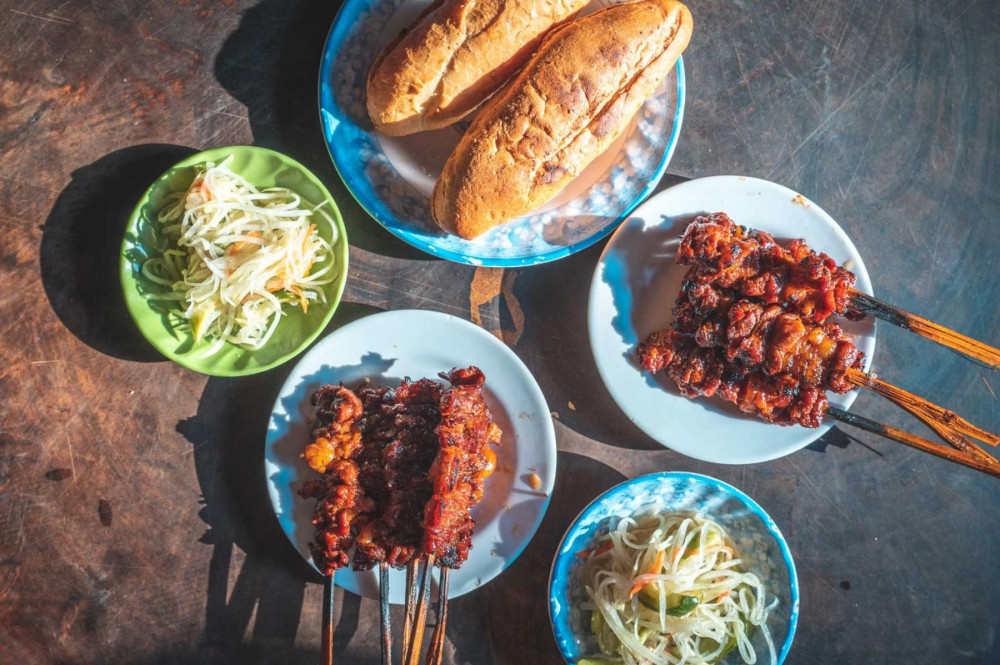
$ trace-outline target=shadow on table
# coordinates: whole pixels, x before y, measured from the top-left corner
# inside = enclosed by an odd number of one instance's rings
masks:
[[[548,610],[548,577],[553,557],[559,542],[572,521],[592,499],[625,479],[622,474],[598,461],[572,453],[560,452],[558,456],[558,471],[549,507],[536,534],[519,558],[502,574],[478,591],[450,602],[448,639],[455,650],[455,663],[524,663],[526,654],[537,656],[536,663],[563,663],[549,627]],[[471,620],[480,625],[467,625]]]
[[[587,319],[591,279],[606,242],[602,242],[591,248],[555,262],[520,270],[513,288],[526,315],[526,338],[519,344],[518,349],[543,389],[551,409],[559,414],[560,422],[580,434],[607,444],[630,449],[657,450],[661,447],[628,420],[606,389],[595,364],[590,346]],[[687,180],[680,176],[666,175],[657,191]]]
[[[176,162],[192,154],[194,150],[180,146],[160,144],[145,144],[118,150],[74,171],[69,185],[60,193],[44,225],[40,253],[41,276],[46,296],[59,319],[76,337],[99,352],[126,360],[145,362],[163,360],[162,356],[144,340],[127,311],[119,280],[119,267],[122,238],[129,215],[144,192],[154,180]]]
[[[843,450],[853,443],[859,444],[873,453],[882,458],[883,454],[865,443],[861,440],[851,435],[839,426],[832,428],[822,436],[806,447],[807,450],[820,453],[826,453],[828,448],[832,446]]]
[[[228,36],[214,63],[215,78],[235,98],[247,107],[255,144],[283,152],[300,161],[315,173],[329,188],[343,216],[351,244],[374,253],[394,258],[438,260],[396,238],[377,223],[363,210],[346,188],[334,168],[326,148],[317,110],[318,80],[323,47],[340,2],[317,2],[305,0],[265,0],[245,11],[236,30]]]
[[[265,485],[264,443],[272,406],[294,363],[246,378],[209,378],[201,397],[197,415],[179,422],[175,428],[194,446],[195,469],[203,495],[204,507],[199,514],[209,528],[199,541],[214,546],[208,574],[205,632],[194,659],[203,662],[298,662],[293,648],[301,617],[306,582],[321,581],[288,540],[277,522]],[[344,594],[336,636],[338,646],[346,646],[357,627],[361,600]],[[330,326],[332,330],[378,310],[366,306],[343,302]],[[316,653],[302,653],[303,661],[315,662]]]
[[[297,648],[290,648],[283,650],[279,653],[273,652],[263,652],[257,647],[253,645],[241,645],[234,647],[221,658],[215,659],[199,653],[191,649],[178,649],[174,651],[162,651],[145,659],[131,660],[127,662],[142,665],[175,665],[179,664],[192,665],[221,665],[227,663],[239,663],[244,665],[254,663],[280,663],[284,665],[315,665],[318,661],[318,654],[314,651]]]

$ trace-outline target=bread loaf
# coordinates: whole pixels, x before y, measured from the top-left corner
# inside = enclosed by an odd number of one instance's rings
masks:
[[[477,107],[500,87],[531,55],[542,36],[556,24],[570,17],[587,4],[587,0],[436,0],[410,29],[399,36],[385,48],[370,70],[367,86],[367,109],[376,130],[388,135],[399,136],[442,127],[455,122]]]
[[[625,130],[635,113],[666,77],[690,39],[693,21],[686,6],[674,0],[641,0],[613,6],[558,27],[546,36],[536,53],[508,86],[485,104],[447,162],[432,196],[432,217],[444,230],[470,240],[498,224],[527,213],[548,201],[612,143]]]

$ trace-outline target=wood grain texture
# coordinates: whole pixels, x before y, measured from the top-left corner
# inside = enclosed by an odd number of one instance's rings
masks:
[[[511,344],[539,380],[557,417],[560,469],[549,513],[524,555],[493,583],[450,604],[446,664],[560,663],[548,626],[545,588],[551,556],[564,529],[590,498],[626,477],[666,469],[701,471],[733,483],[757,499],[781,525],[795,555],[802,589],[801,620],[789,664],[999,662],[1000,484],[990,478],[852,430],[835,429],[807,450],[768,464],[736,468],[696,462],[661,448],[638,431],[611,403],[591,359],[585,324],[587,289],[601,246],[550,265],[515,271],[477,270],[432,259],[396,241],[364,214],[344,188],[325,153],[315,111],[319,52],[339,4],[301,0],[185,0],[86,2],[0,0],[0,268],[6,285],[0,303],[0,663],[315,663],[319,650],[322,586],[281,534],[265,496],[261,455],[268,412],[288,367],[243,379],[205,378],[160,359],[131,326],[117,288],[113,267],[125,216],[150,179],[191,150],[250,142],[284,151],[307,164],[331,187],[348,224],[352,264],[346,299],[330,328],[382,309],[418,306],[472,319]],[[995,345],[1000,343],[1000,224],[1000,8],[982,0],[876,2],[741,0],[690,4],[697,28],[685,57],[689,92],[685,126],[666,184],[704,175],[734,173],[769,178],[802,192],[837,218],[865,256],[879,298]],[[892,326],[880,326],[875,368],[882,377],[956,411],[989,430],[1000,430],[996,375]],[[374,663],[379,659],[378,605],[337,591],[337,663]],[[873,394],[857,399],[856,412],[927,436],[928,432]]]

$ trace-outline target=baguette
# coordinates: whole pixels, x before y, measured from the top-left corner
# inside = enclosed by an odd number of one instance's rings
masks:
[[[571,17],[587,4],[587,0],[437,0],[421,16],[416,23],[387,46],[372,65],[367,82],[367,110],[376,130],[386,135],[400,136],[447,126],[457,121],[477,107],[509,79],[529,58],[543,36],[554,25]]]
[[[674,0],[641,0],[613,6],[550,31],[521,73],[500,93],[485,104],[446,163],[431,199],[432,218],[446,231],[470,240],[499,224],[526,213],[548,201],[606,149],[623,132],[646,98],[654,92],[670,71],[692,35],[692,18],[686,6]]]

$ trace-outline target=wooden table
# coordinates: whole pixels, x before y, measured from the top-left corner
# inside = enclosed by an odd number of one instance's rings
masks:
[[[316,109],[318,56],[339,3],[298,0],[184,0],[85,2],[1,0],[0,10],[0,267],[4,285],[0,309],[0,663],[316,662],[322,587],[277,527],[263,489],[262,448],[268,412],[289,367],[242,379],[205,378],[164,360],[142,340],[125,312],[114,272],[124,219],[146,184],[173,162],[196,149],[251,142],[300,158],[331,187],[344,213],[352,246],[348,294],[330,328],[381,309],[417,307],[461,315],[502,336],[535,373],[557,418],[559,476],[547,516],[525,554],[493,583],[452,603],[446,659],[452,663],[559,663],[546,615],[546,580],[555,544],[578,510],[596,494],[627,477],[668,469],[700,471],[733,483],[757,499],[782,527],[795,556],[802,591],[801,620],[789,663],[994,663],[1000,661],[1000,481],[850,429],[835,429],[803,452],[766,464],[734,467],[699,463],[662,448],[638,431],[610,401],[591,359],[584,321],[589,280],[601,246],[552,264],[521,270],[477,269],[435,260],[397,241],[364,214],[341,185],[322,144]],[[879,296],[994,344],[1000,343],[1000,87],[1000,9],[992,2],[693,1],[696,32],[685,58],[689,93],[682,137],[662,188],[685,178],[732,173],[768,178],[803,192],[838,219],[864,255]],[[880,376],[951,407],[990,430],[1000,430],[995,375],[904,331],[881,325],[874,365]],[[378,655],[377,605],[338,593],[338,663],[375,663]],[[854,410],[883,421],[925,431],[878,398],[862,393]]]

